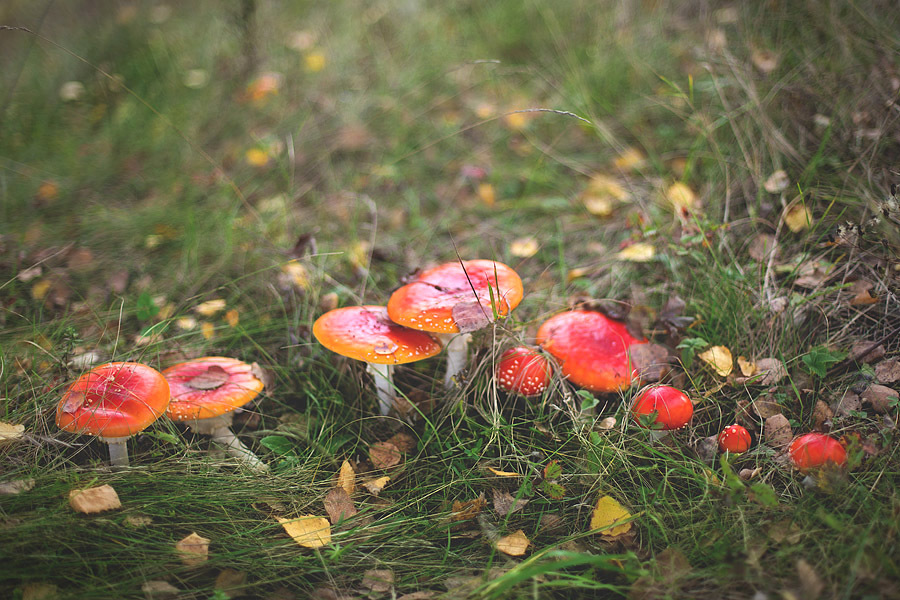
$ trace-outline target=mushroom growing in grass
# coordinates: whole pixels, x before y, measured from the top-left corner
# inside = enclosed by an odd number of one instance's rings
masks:
[[[510,393],[528,397],[542,394],[550,382],[550,368],[549,361],[541,353],[522,345],[506,350],[501,356],[496,368],[496,380],[499,387]]]
[[[143,430],[165,413],[170,397],[169,385],[163,375],[151,367],[140,363],[128,362],[114,362],[101,365],[84,374],[68,387],[57,407],[56,424],[65,431],[97,436],[108,444],[111,465],[117,467],[128,466],[129,462],[126,442],[129,437]]]
[[[367,369],[374,379],[382,415],[387,415],[394,404],[393,365],[413,362],[433,356],[440,352],[442,346],[429,334],[402,326],[390,320],[386,307],[369,305],[335,309],[320,316],[313,325],[313,334],[322,345],[340,355],[367,363]]]
[[[223,446],[230,455],[238,459],[253,470],[267,470],[261,460],[238,439],[231,429],[234,414],[257,396],[264,386],[263,382],[253,374],[251,365],[233,358],[214,356],[200,358],[177,364],[162,371],[170,386],[171,400],[166,413],[172,420],[185,423],[191,430],[199,434],[211,436],[213,441]]]
[[[489,325],[496,316],[505,316],[520,303],[524,293],[522,282],[517,273],[505,264],[490,260],[472,260],[443,264],[420,273],[414,280],[395,291],[389,299],[387,310],[391,320],[401,325],[434,334],[447,349],[447,365],[444,381],[445,389],[452,388],[455,378],[465,366],[470,333]]]
[[[734,424],[724,428],[717,438],[720,451],[738,454],[745,452],[750,448],[752,441],[749,431],[741,425]]]
[[[651,436],[657,440],[664,436],[666,432],[684,427],[691,420],[693,413],[693,405],[689,397],[682,391],[670,386],[662,385],[647,387],[635,397],[632,408],[632,416],[638,425],[651,429]]]
[[[628,388],[639,375],[627,351],[630,347],[637,344],[647,344],[648,340],[632,336],[623,322],[612,319],[599,312],[586,310],[574,310],[555,315],[541,325],[537,334],[537,342],[546,351],[556,358],[565,377],[573,383],[590,391],[604,393],[615,392]]]
[[[812,470],[828,466],[843,467],[847,461],[846,449],[836,440],[825,434],[813,432],[798,436],[791,443],[789,447],[789,455],[795,467],[805,473]]]

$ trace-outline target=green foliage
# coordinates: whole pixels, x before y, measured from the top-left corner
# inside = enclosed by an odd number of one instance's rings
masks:
[[[802,362],[808,372],[821,378],[825,378],[831,365],[835,364],[843,360],[847,356],[846,352],[835,351],[823,346],[813,347],[807,354],[802,356]]]

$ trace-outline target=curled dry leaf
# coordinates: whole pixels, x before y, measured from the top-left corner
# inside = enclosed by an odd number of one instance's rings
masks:
[[[497,550],[511,556],[521,556],[525,554],[530,543],[530,541],[525,534],[523,530],[520,529],[511,534],[500,538],[496,543]]]
[[[655,257],[655,247],[651,244],[642,242],[638,242],[627,246],[615,255],[619,260],[634,262],[647,262],[651,260]]]
[[[195,532],[193,532],[175,544],[175,548],[183,564],[190,567],[198,566],[204,563],[208,560],[210,540],[199,535]]]
[[[226,308],[226,301],[223,299],[213,299],[197,305],[193,310],[204,317],[212,317]]]
[[[394,584],[394,574],[392,570],[388,569],[371,569],[365,571],[361,584],[365,588],[378,593],[390,592]]]
[[[290,537],[300,546],[311,548],[317,548],[322,547],[331,543],[331,527],[329,521],[325,518],[312,515],[306,515],[293,519],[288,519],[276,517]]]
[[[789,421],[784,415],[779,413],[771,416],[765,420],[764,431],[764,435],[766,443],[773,448],[780,449],[786,446],[791,442],[793,435]]]
[[[603,496],[599,498],[593,510],[590,523],[590,528],[594,533],[601,534],[605,536],[614,537],[627,533],[631,530],[631,522],[632,516],[620,503],[610,496]]]
[[[802,202],[793,202],[787,209],[783,217],[784,224],[794,233],[799,233],[808,229],[812,223],[813,219],[812,213],[809,207]]]
[[[896,359],[889,359],[878,363],[875,367],[875,376],[879,383],[885,384],[894,383],[900,380],[900,360]]]
[[[339,522],[355,516],[358,512],[346,490],[340,487],[335,487],[328,491],[324,500],[324,507],[329,516],[331,523],[335,525]]]
[[[486,501],[482,493],[478,498],[467,501],[454,501],[452,506],[451,521],[463,521],[475,518],[482,510],[486,505]]]
[[[356,475],[349,461],[344,460],[337,475],[337,480],[336,485],[344,490],[348,495],[352,495],[356,490],[356,485],[355,481]]]
[[[3,422],[0,422],[0,446],[22,439],[25,428],[23,424],[11,424]]]
[[[632,345],[626,352],[630,358],[634,369],[638,370],[639,378],[643,383],[656,382],[660,380],[672,369],[669,360],[669,350],[664,346],[653,343]]]
[[[0,482],[0,496],[9,495],[15,495],[29,491],[35,487],[35,479],[28,479],[12,480],[10,481]]]
[[[726,346],[714,346],[699,354],[698,357],[709,366],[721,377],[725,377],[731,373],[733,369],[733,359],[731,351]]]
[[[109,485],[103,485],[98,487],[83,489],[74,489],[69,492],[69,505],[77,512],[88,514],[92,514],[115,509],[121,508],[121,503],[117,494],[113,487]]]
[[[493,474],[500,477],[519,477],[520,475],[519,473],[500,470],[492,467],[487,467],[487,470]]]
[[[741,373],[744,377],[748,378],[752,376],[757,372],[757,368],[756,363],[748,360],[743,356],[738,356],[737,361]]]
[[[387,469],[397,465],[401,462],[402,455],[400,451],[394,444],[387,442],[376,442],[369,447],[369,457],[373,465],[377,469]]]
[[[773,173],[770,176],[764,183],[764,189],[768,192],[774,194],[784,191],[790,183],[787,173],[783,170],[778,170]]]
[[[523,498],[516,499],[513,495],[506,491],[493,489],[493,506],[495,511],[502,517],[504,517],[520,510],[530,501]]]
[[[538,251],[540,246],[536,238],[532,237],[522,237],[511,242],[509,248],[510,255],[514,257],[527,258],[534,256]]]
[[[187,386],[196,390],[210,390],[218,388],[229,381],[230,377],[227,371],[219,365],[212,365],[205,371],[198,374],[186,382]]]
[[[373,496],[377,497],[391,479],[388,476],[384,476],[363,481],[362,484]]]
[[[861,399],[870,404],[875,412],[879,414],[884,414],[889,413],[892,403],[896,403],[900,394],[895,390],[886,386],[878,384],[872,384],[862,394]]]

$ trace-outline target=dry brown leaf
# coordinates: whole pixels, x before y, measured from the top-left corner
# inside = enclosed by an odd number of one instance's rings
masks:
[[[175,598],[181,593],[181,590],[164,580],[150,580],[143,583],[141,587],[141,591],[147,600]]]
[[[626,533],[631,530],[631,520],[632,516],[620,503],[610,496],[603,496],[599,498],[593,510],[590,523],[590,528],[592,532],[610,537],[615,537]]]
[[[202,303],[194,307],[194,311],[205,317],[212,317],[226,308],[226,301],[223,299],[213,299]]]
[[[387,476],[383,476],[377,478],[369,479],[362,482],[362,484],[372,495],[377,497],[391,479]]]
[[[766,418],[764,428],[764,436],[767,444],[773,448],[777,449],[781,449],[791,442],[793,435],[789,421],[783,414],[777,414]]]
[[[606,417],[597,423],[596,428],[600,430],[610,430],[614,428],[617,422],[616,417]]]
[[[752,376],[756,373],[757,369],[756,364],[751,361],[747,360],[744,356],[738,356],[737,361],[740,371],[743,376],[748,378]]]
[[[210,540],[199,535],[195,532],[193,532],[175,544],[175,549],[184,565],[191,567],[199,566],[208,560]]]
[[[348,495],[352,495],[356,490],[356,475],[351,465],[348,460],[344,460],[337,475],[337,486],[343,489]]]
[[[812,223],[813,219],[812,213],[808,206],[801,202],[793,202],[787,209],[784,215],[783,220],[785,224],[793,233],[799,233],[808,229]]]
[[[768,261],[774,251],[778,258],[778,246],[777,241],[774,235],[762,233],[756,236],[751,243],[748,252],[752,259],[761,262]]]
[[[834,402],[830,408],[838,415],[844,417],[849,416],[853,412],[861,410],[862,404],[860,397],[851,390],[847,390],[840,399]]]
[[[825,588],[825,584],[812,566],[805,560],[805,559],[801,558],[797,560],[796,565],[800,587],[801,598],[812,599],[820,598]]]
[[[291,519],[276,517],[290,537],[300,546],[311,548],[317,548],[322,547],[331,543],[331,527],[329,521],[325,518],[312,515],[305,515],[297,518]]]
[[[495,511],[502,517],[509,515],[522,509],[530,500],[522,498],[516,499],[510,492],[493,489],[493,506]]]
[[[117,494],[112,486],[108,485],[103,485],[98,487],[83,489],[74,489],[69,492],[69,505],[77,512],[88,514],[92,514],[115,509],[121,508],[121,503]]]
[[[25,428],[23,424],[13,424],[2,422],[0,422],[0,446],[20,440],[23,437]]]
[[[500,477],[519,477],[520,473],[499,470],[492,467],[487,467],[487,470],[493,474]]]
[[[875,376],[879,383],[885,384],[894,383],[900,380],[900,360],[896,359],[889,359],[878,363],[875,367]]]
[[[525,554],[530,544],[530,541],[521,529],[512,533],[497,540],[496,545],[497,550],[511,556],[521,556]]]
[[[666,190],[665,197],[671,207],[677,211],[694,209],[698,203],[698,199],[694,191],[688,186],[681,182],[675,182]]]
[[[228,598],[235,598],[241,596],[242,592],[241,588],[245,585],[247,576],[245,572],[238,571],[230,568],[226,568],[219,573],[214,583],[213,589],[222,593]]]
[[[643,242],[639,242],[627,246],[615,255],[619,260],[631,262],[647,262],[651,260],[655,257],[655,247],[651,244]]]
[[[831,428],[826,424],[833,418],[834,413],[830,407],[822,400],[817,400],[812,413],[813,429],[817,431],[826,431]]]
[[[0,482],[0,496],[9,495],[15,495],[29,491],[35,487],[35,480],[30,478],[28,479],[12,480],[10,481]]]
[[[731,373],[733,369],[733,360],[731,351],[726,346],[714,346],[699,354],[698,357],[715,371],[720,377],[725,377]]]
[[[878,303],[880,298],[871,291],[875,285],[868,281],[862,280],[858,280],[851,285],[849,290],[851,294],[854,294],[848,303],[852,306],[864,306]]]
[[[459,302],[451,309],[451,315],[460,332],[464,334],[482,329],[490,324],[494,319],[494,315],[490,307],[485,307],[480,303],[475,301]]]
[[[768,192],[773,194],[782,192],[787,188],[790,183],[787,173],[783,170],[777,170],[771,174],[764,184],[764,189]]]
[[[394,584],[394,574],[392,570],[388,569],[371,569],[365,571],[361,584],[365,588],[378,593],[390,592]]]
[[[896,402],[900,394],[895,390],[886,386],[877,384],[872,384],[861,395],[862,400],[869,403],[877,414],[885,414],[889,412],[892,403]]]
[[[883,344],[877,344],[872,341],[859,341],[852,344],[849,354],[849,358],[854,361],[870,364],[880,360],[885,356],[886,350]]]
[[[797,286],[809,289],[815,289],[819,287],[833,275],[832,266],[825,263],[821,263],[817,261],[812,261],[803,263],[797,270],[798,278],[794,281]]]
[[[754,48],[751,53],[751,60],[756,68],[764,75],[767,75],[777,68],[779,61],[779,56],[775,53],[766,49]]]
[[[407,454],[415,450],[417,446],[417,440],[411,435],[404,432],[400,432],[390,437],[386,441],[396,446],[399,451]]]
[[[486,505],[486,501],[482,493],[478,498],[466,501],[454,501],[452,505],[452,512],[450,517],[452,521],[463,521],[475,518],[482,510]]]
[[[638,377],[642,383],[656,382],[660,380],[671,371],[669,350],[663,345],[652,343],[634,344],[626,351],[634,367],[638,372]]]
[[[764,386],[771,386],[781,381],[788,373],[782,361],[776,358],[764,358],[757,361],[756,366],[757,371],[753,383]]]
[[[376,442],[369,447],[369,457],[373,465],[377,469],[387,469],[398,465],[401,461],[402,455],[398,448],[393,444],[388,442]]]
[[[340,521],[345,520],[354,516],[358,513],[351,498],[344,488],[340,487],[335,487],[328,491],[324,500],[324,507],[332,524],[335,525]]]
[[[42,582],[29,582],[22,585],[22,591],[21,600],[58,600],[60,597],[59,589],[56,585]]]
[[[540,247],[538,240],[533,237],[522,237],[514,240],[510,243],[509,250],[511,257],[528,258],[534,256],[538,251]]]
[[[559,531],[564,529],[565,521],[558,514],[552,513],[546,513],[541,516],[539,524],[539,532],[545,534]]]
[[[212,365],[205,371],[198,374],[186,382],[187,387],[197,390],[210,390],[218,388],[229,381],[230,377],[227,371],[219,365]]]

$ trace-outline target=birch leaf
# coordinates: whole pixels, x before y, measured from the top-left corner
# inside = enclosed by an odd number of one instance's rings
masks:
[[[355,479],[356,475],[348,460],[344,460],[341,465],[337,478],[337,486],[343,489],[348,495],[352,495],[356,490],[356,486]]]
[[[193,532],[175,544],[175,548],[182,562],[189,567],[199,566],[208,560],[209,548],[210,540],[199,535],[195,532]]]
[[[653,245],[648,243],[640,242],[628,246],[616,254],[616,258],[626,261],[635,262],[647,262],[653,259],[655,255],[655,249]]]
[[[590,529],[595,532],[602,535],[614,537],[624,534],[631,530],[631,524],[630,520],[632,516],[620,503],[610,496],[602,496],[598,501],[592,513],[590,524]]]
[[[75,489],[70,491],[69,496],[69,502],[71,507],[77,512],[88,514],[92,514],[115,509],[121,508],[121,503],[117,494],[112,486],[108,485],[103,485],[98,487],[83,489]]]
[[[11,424],[3,422],[0,422],[0,446],[4,445],[7,443],[21,439],[23,436],[25,427],[21,424]]]
[[[794,233],[799,233],[808,229],[812,222],[813,218],[811,210],[804,203],[798,202],[791,205],[785,213],[783,219],[786,226]]]
[[[720,377],[725,377],[731,373],[733,369],[733,360],[731,351],[726,346],[714,346],[704,352],[699,354],[698,357],[710,366]]]
[[[331,527],[329,521],[325,518],[312,515],[306,515],[293,519],[288,519],[276,517],[290,537],[300,546],[311,548],[317,548],[322,547],[331,543]]]
[[[509,535],[500,538],[496,543],[496,549],[510,556],[521,556],[525,554],[530,543],[530,541],[525,534],[523,530],[520,529]]]

